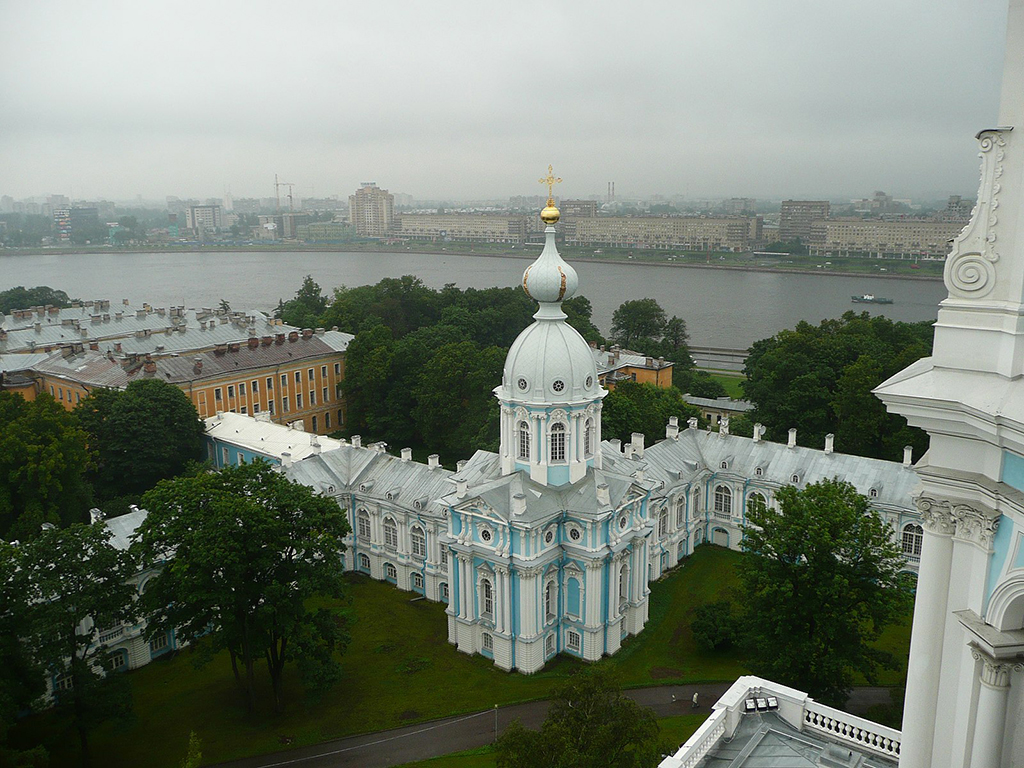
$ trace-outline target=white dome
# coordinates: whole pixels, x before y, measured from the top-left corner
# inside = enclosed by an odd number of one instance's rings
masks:
[[[512,345],[506,358],[500,395],[503,400],[527,404],[573,403],[599,398],[601,393],[594,356],[589,345],[575,329],[558,318],[540,318],[523,331]]]

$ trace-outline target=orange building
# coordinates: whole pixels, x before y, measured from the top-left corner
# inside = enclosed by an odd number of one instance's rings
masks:
[[[609,390],[614,390],[616,383],[623,381],[634,381],[640,383],[645,383],[664,388],[672,387],[672,372],[674,364],[661,358],[652,358],[633,351],[614,346],[608,349],[591,344],[592,350],[597,368],[599,382]]]
[[[249,338],[246,343],[235,342],[192,355],[157,358],[131,355],[122,360],[73,343],[48,356],[9,355],[0,360],[0,388],[20,392],[29,400],[40,392],[48,392],[69,410],[96,388],[124,389],[130,381],[140,378],[158,378],[179,387],[189,396],[202,419],[221,411],[248,414],[268,413],[277,424],[301,424],[305,431],[325,434],[344,426],[346,406],[337,386],[344,378],[345,352],[353,336],[342,332],[305,330]]]

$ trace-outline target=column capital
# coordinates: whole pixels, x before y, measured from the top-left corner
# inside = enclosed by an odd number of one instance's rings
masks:
[[[949,501],[935,499],[930,497],[920,496],[915,501],[916,507],[921,515],[924,528],[933,534],[951,536],[955,531],[955,522],[952,512],[952,506]]]
[[[982,662],[982,667],[980,677],[981,682],[993,688],[1009,688],[1011,673],[1024,671],[1024,661],[1018,660],[997,660],[979,648],[972,645],[971,650],[972,657],[976,660]]]
[[[981,510],[962,504],[953,505],[952,512],[955,522],[955,538],[973,543],[987,551],[991,550],[994,537],[998,528],[1001,515],[998,513]]]

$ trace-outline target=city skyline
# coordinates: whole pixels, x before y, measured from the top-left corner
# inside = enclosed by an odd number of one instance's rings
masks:
[[[204,25],[190,21],[201,6],[185,4],[172,16],[157,16],[146,6],[9,5],[0,10],[0,100],[5,104],[0,169],[6,193],[19,199],[59,192],[77,198],[191,197],[268,195],[273,172],[296,184],[297,197],[345,194],[361,179],[422,199],[487,199],[534,193],[534,170],[554,161],[567,181],[562,197],[585,197],[615,180],[619,196],[853,197],[884,188],[897,197],[929,197],[973,192],[978,170],[970,150],[980,114],[995,125],[1001,46],[1005,17],[1001,2],[928,4],[908,1],[870,15],[862,8],[787,2],[764,7],[742,2],[636,7],[627,15],[609,4],[588,5],[585,12],[564,4],[528,5],[498,11],[453,3],[444,15],[414,6],[397,15],[368,7],[306,3],[285,14],[266,4],[202,6]]]

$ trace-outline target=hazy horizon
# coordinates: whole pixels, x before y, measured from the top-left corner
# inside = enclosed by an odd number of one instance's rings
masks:
[[[0,5],[0,193],[22,198],[50,194],[122,200],[178,197],[271,197],[275,172],[303,198],[349,194],[363,180],[424,200],[481,200],[542,193],[537,181],[550,162],[565,180],[557,192],[564,197],[585,197],[615,180],[617,196],[862,198],[881,188],[894,196],[930,199],[976,192],[978,173],[974,133],[996,124],[1006,10],[1004,0],[835,4],[793,0],[613,4],[528,3],[499,8],[454,1],[443,6],[301,3],[289,8],[264,2],[178,3],[158,11],[150,4],[56,2]]]

